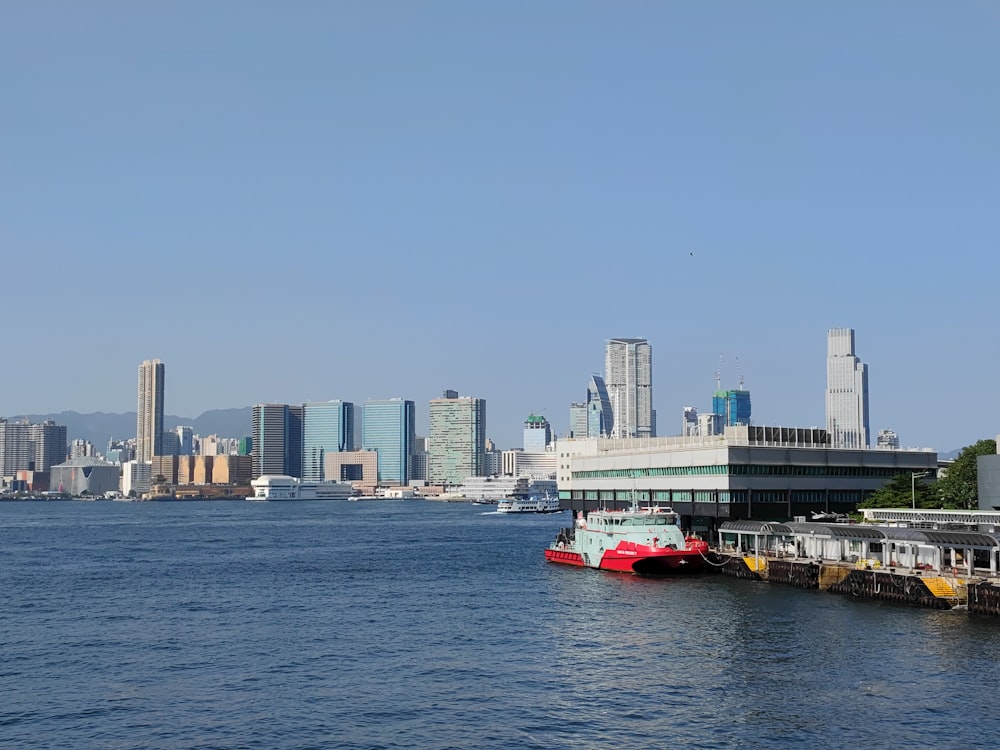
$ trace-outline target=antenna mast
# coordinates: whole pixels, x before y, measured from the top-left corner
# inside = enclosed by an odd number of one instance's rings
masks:
[[[714,377],[716,385],[716,391],[721,391],[721,376],[722,360],[723,356],[720,352],[720,360],[718,369],[714,372]]]

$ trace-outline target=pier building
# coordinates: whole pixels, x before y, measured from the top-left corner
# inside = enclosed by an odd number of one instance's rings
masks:
[[[784,521],[817,513],[846,513],[856,511],[857,505],[897,474],[924,472],[933,477],[937,470],[937,453],[930,451],[831,448],[827,430],[739,425],[726,427],[722,435],[620,440],[608,439],[560,440],[556,447],[560,496],[563,507],[586,512],[600,508],[623,508],[635,501],[670,506],[681,515],[683,526],[702,533],[716,528],[721,521],[744,519]]]
[[[860,524],[783,523],[742,520],[723,522],[718,530],[718,546],[711,554],[711,569],[733,577],[787,584],[806,589],[816,589],[857,598],[880,600],[920,607],[939,609],[963,608],[971,614],[1000,616],[1000,535],[973,531]]]

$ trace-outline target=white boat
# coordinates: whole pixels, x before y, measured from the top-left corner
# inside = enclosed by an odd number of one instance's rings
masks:
[[[250,483],[255,493],[246,499],[259,501],[282,500],[348,499],[353,492],[353,486],[347,482],[306,482],[294,477],[283,475],[263,475]]]
[[[509,514],[524,513],[552,513],[561,512],[559,498],[546,494],[542,496],[533,495],[526,498],[522,497],[507,498],[498,502],[496,512]]]

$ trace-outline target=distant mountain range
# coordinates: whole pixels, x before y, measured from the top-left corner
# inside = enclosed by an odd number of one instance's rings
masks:
[[[8,418],[12,422],[26,417],[33,423],[39,423],[51,419],[57,424],[67,426],[67,441],[81,438],[91,442],[102,453],[106,450],[109,439],[127,439],[136,437],[136,412],[115,414],[99,412],[83,414],[71,410],[55,414],[27,414]],[[190,425],[195,433],[202,436],[213,435],[228,438],[238,438],[251,435],[252,407],[210,410],[195,418],[164,415],[164,429],[169,430],[180,425]]]

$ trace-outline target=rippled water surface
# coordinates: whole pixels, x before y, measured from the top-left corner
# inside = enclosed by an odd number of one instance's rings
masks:
[[[918,610],[718,576],[646,579],[546,564],[542,550],[569,516],[505,517],[465,503],[387,502],[0,503],[0,746],[22,748],[573,748],[973,747],[993,744],[995,698],[1000,692],[1000,622],[952,612]]]

